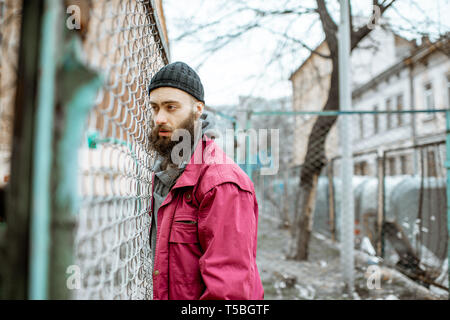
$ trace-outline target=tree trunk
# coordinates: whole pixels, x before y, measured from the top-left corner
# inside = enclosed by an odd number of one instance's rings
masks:
[[[325,146],[326,137],[337,119],[337,116],[318,116],[314,124],[308,140],[308,145],[304,163],[300,172],[300,188],[295,210],[296,216],[292,231],[292,238],[290,251],[288,257],[295,260],[308,260],[309,241],[313,222],[313,214],[315,207],[315,202],[318,178],[324,166],[326,165]],[[330,88],[326,104],[323,109],[324,111],[339,110],[339,82],[338,55],[333,55],[332,62],[333,66],[330,83]]]
[[[319,175],[316,174],[312,179],[313,180],[311,186],[305,187],[301,191],[299,199],[298,208],[301,208],[301,212],[296,214],[296,220],[293,231],[294,238],[292,242],[293,246],[292,252],[289,258],[296,260],[307,260],[309,251],[309,243],[313,222],[313,215],[315,207],[315,201],[317,188],[317,184]]]

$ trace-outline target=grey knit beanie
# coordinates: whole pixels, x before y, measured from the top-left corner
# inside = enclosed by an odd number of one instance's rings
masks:
[[[164,87],[171,87],[179,89],[184,91],[190,94],[198,100],[204,103],[204,89],[200,79],[197,73],[190,67],[186,63],[178,61],[167,65],[162,68],[155,74],[151,80],[148,91],[149,93],[153,90],[157,88]]]

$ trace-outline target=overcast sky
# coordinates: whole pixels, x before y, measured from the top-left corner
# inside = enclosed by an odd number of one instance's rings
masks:
[[[273,98],[291,95],[292,89],[288,78],[309,54],[309,51],[291,43],[287,43],[281,51],[283,53],[270,68],[266,66],[275,53],[281,37],[277,37],[274,33],[263,29],[257,29],[243,36],[211,56],[197,69],[204,85],[206,102],[210,106],[237,104],[240,95],[250,95]],[[233,10],[232,1],[220,0],[163,0],[171,51],[171,61],[183,61],[196,68],[204,59],[206,50],[204,43],[218,35],[211,31],[195,33],[195,38],[181,41],[174,41],[175,38],[185,31],[194,23],[206,23],[223,16]],[[386,17],[395,22],[397,31],[408,38],[416,37],[419,32],[427,31],[434,35],[450,31],[448,16],[450,9],[449,0],[397,0],[396,7],[388,10]],[[283,32],[287,31],[290,37],[299,38],[313,48],[324,38],[316,15],[308,15],[300,17],[292,16],[279,19],[267,18],[263,25],[268,29]],[[299,0],[251,0],[246,2],[254,8],[280,9],[280,3],[285,4],[284,8],[291,7]],[[225,24],[218,26],[216,30],[223,30],[244,24],[252,18],[251,14],[244,13],[223,20]],[[354,14],[369,16],[371,12],[370,4],[373,0],[352,0]],[[338,18],[338,1],[329,1],[336,23]],[[315,1],[303,0],[301,5],[315,7]],[[417,29],[409,32],[413,28]]]

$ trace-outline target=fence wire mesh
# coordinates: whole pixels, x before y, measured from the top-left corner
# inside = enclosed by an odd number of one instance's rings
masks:
[[[118,0],[92,2],[84,42],[85,54],[90,65],[105,75],[106,81],[97,99],[95,108],[89,114],[84,140],[79,150],[80,177],[79,190],[82,197],[76,232],[75,253],[75,263],[80,269],[82,276],[82,287],[74,291],[74,299],[152,299],[151,269],[152,264],[149,237],[150,220],[149,216],[152,155],[148,153],[148,136],[151,124],[147,90],[151,76],[165,64],[162,44],[156,36],[157,32],[151,1]]]
[[[386,239],[383,253],[386,260],[395,265],[406,274],[415,279],[426,286],[433,285],[444,288],[448,286],[447,243],[448,236],[446,211],[447,207],[446,189],[445,150],[444,141],[410,148],[403,148],[399,150],[390,150],[385,152],[384,161],[384,166],[388,168],[385,178],[385,189],[392,184],[396,184],[386,197],[385,214],[383,225],[383,238]],[[396,172],[403,175],[395,175]]]

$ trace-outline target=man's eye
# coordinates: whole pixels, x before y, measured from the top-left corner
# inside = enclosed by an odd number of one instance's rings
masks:
[[[169,105],[168,108],[168,110],[174,110],[177,108],[175,106]]]

